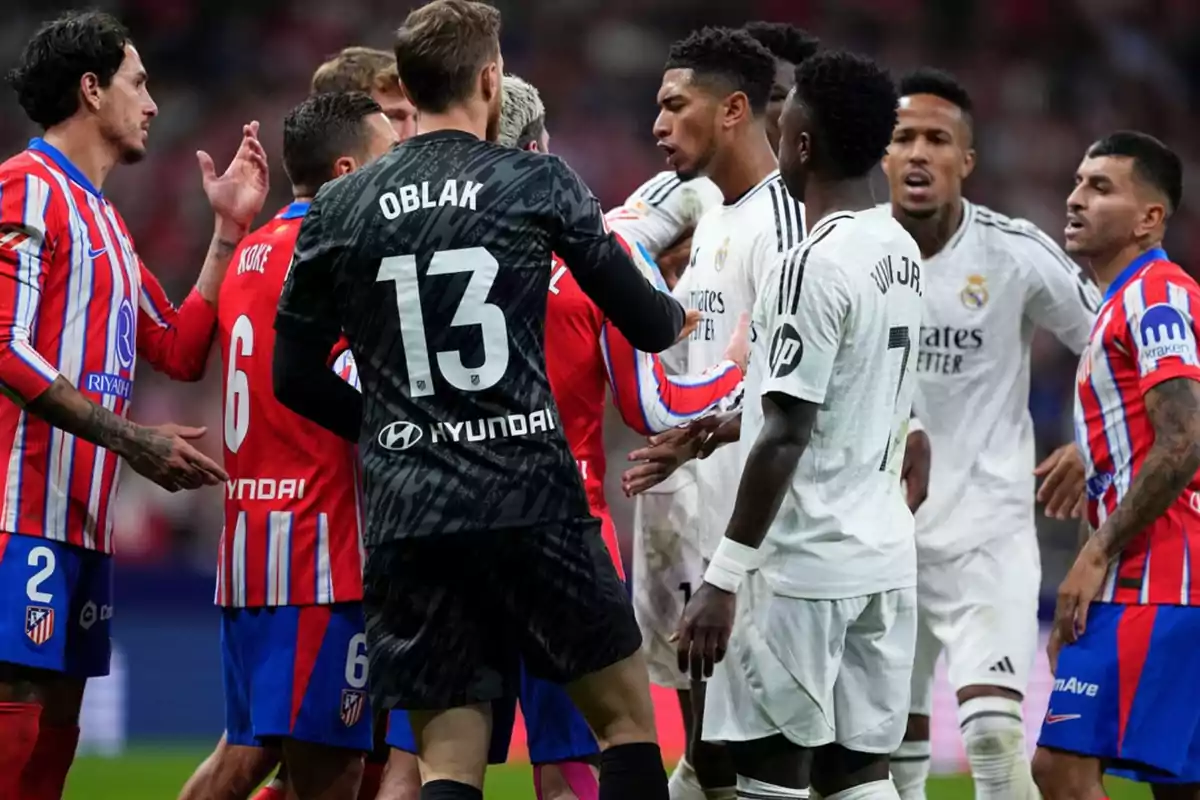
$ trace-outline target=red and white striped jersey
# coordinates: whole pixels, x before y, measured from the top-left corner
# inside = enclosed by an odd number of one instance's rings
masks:
[[[272,372],[276,309],[292,258],[294,246],[308,202],[294,202],[241,242],[221,289],[218,310],[219,343],[224,363],[224,403],[223,424],[225,467],[230,477],[226,487],[225,523],[219,546],[216,603],[227,608],[341,603],[362,600],[361,512],[355,446],[283,406],[274,397]],[[347,378],[354,372],[352,359],[344,346],[334,366]]]
[[[61,152],[41,139],[33,139],[28,149],[0,164],[0,384],[17,402],[0,404],[0,459],[4,465],[0,531],[46,538],[89,549],[112,553],[112,509],[117,489],[118,456],[50,425],[23,409],[61,375],[88,398],[125,417],[133,388],[136,355],[141,354],[154,368],[182,381],[201,378],[215,327],[215,309],[194,290],[177,311],[169,301],[159,283],[139,259],[126,226],[116,209]]]
[[[1089,522],[1097,529],[1125,498],[1153,443],[1155,435],[1143,399],[1152,388],[1174,377],[1200,381],[1196,315],[1200,310],[1200,287],[1160,249],[1156,248],[1140,256],[1124,270],[1108,290],[1077,372],[1075,414],[1076,438],[1086,466]],[[1167,511],[1133,539],[1110,569],[1100,600],[1125,604],[1200,605],[1200,581],[1193,581],[1191,572],[1200,566],[1200,480],[1195,477]]]
[[[656,355],[637,351],[614,326],[608,324],[602,312],[580,288],[565,264],[556,257],[553,262],[546,322],[546,355],[548,375],[566,439],[580,467],[590,506],[595,512],[607,509],[603,490],[606,464],[603,436],[606,382],[611,389],[614,403],[626,424],[643,435],[658,433],[702,415],[740,387],[743,371],[731,361],[723,361],[696,375],[668,375]],[[616,237],[648,275],[657,269],[643,248],[632,249],[620,235]]]

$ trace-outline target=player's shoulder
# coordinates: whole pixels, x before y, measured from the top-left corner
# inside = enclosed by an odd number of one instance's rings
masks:
[[[1128,280],[1124,281],[1113,295],[1120,298],[1127,305],[1150,307],[1156,304],[1166,303],[1177,306],[1194,316],[1200,314],[1200,285],[1186,270],[1163,255],[1152,258]]]
[[[723,226],[730,235],[740,240],[756,243],[779,254],[787,253],[804,239],[804,205],[790,196],[777,169],[735,201],[710,210],[700,221]]]
[[[909,251],[917,252],[916,244],[911,237],[895,219],[888,207],[878,206],[859,211],[840,211],[829,214],[816,222],[799,248],[810,253],[810,257],[831,259],[835,261],[857,260],[865,251],[896,252],[901,255],[910,255]]]
[[[986,206],[964,200],[964,220],[962,231],[977,247],[981,247],[994,254],[1003,254],[1014,258],[1020,266],[1039,256],[1049,256],[1060,260],[1066,257],[1062,249],[1052,237],[1029,219],[1005,215]]]
[[[0,164],[0,200],[7,200],[3,204],[6,210],[14,207],[18,202],[22,205],[37,204],[37,195],[41,195],[44,203],[52,202],[56,197],[62,194],[64,186],[68,185],[55,170],[48,160],[38,155],[30,148],[10,157]]]

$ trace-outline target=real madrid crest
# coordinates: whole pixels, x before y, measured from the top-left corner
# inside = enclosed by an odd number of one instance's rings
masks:
[[[714,262],[715,269],[719,271],[723,269],[726,260],[728,256],[730,242],[730,238],[726,237],[715,255]]]
[[[960,291],[960,299],[965,307],[972,310],[981,310],[988,303],[989,293],[986,287],[986,280],[984,276],[977,274],[968,275],[966,286]]]

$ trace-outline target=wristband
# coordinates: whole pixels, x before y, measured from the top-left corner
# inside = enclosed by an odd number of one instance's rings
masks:
[[[720,542],[704,574],[704,581],[718,588],[731,593],[736,593],[746,574],[751,570],[759,568],[764,556],[759,548],[753,548],[725,537]]]
[[[924,431],[925,427],[921,422],[919,418],[915,416],[911,416],[909,422],[908,433],[911,434],[917,432]]]

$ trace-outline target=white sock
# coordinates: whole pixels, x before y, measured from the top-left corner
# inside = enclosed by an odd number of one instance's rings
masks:
[[[959,707],[959,721],[966,753],[975,785],[976,800],[1034,800],[1038,794],[1032,778],[1025,740],[1021,705],[1018,701],[999,697],[982,697],[969,700]]]
[[[669,800],[706,800],[704,792],[690,763],[685,757],[680,759],[670,776],[668,783]]]
[[[887,780],[874,781],[858,785],[829,796],[826,800],[898,800],[899,796],[891,779]]]
[[[891,757],[890,762],[891,776],[901,800],[926,800],[926,784],[930,770],[931,746],[929,740],[923,741],[903,741]]]
[[[779,786],[739,775],[737,779],[736,800],[808,800],[810,793],[809,789],[795,789]]]

